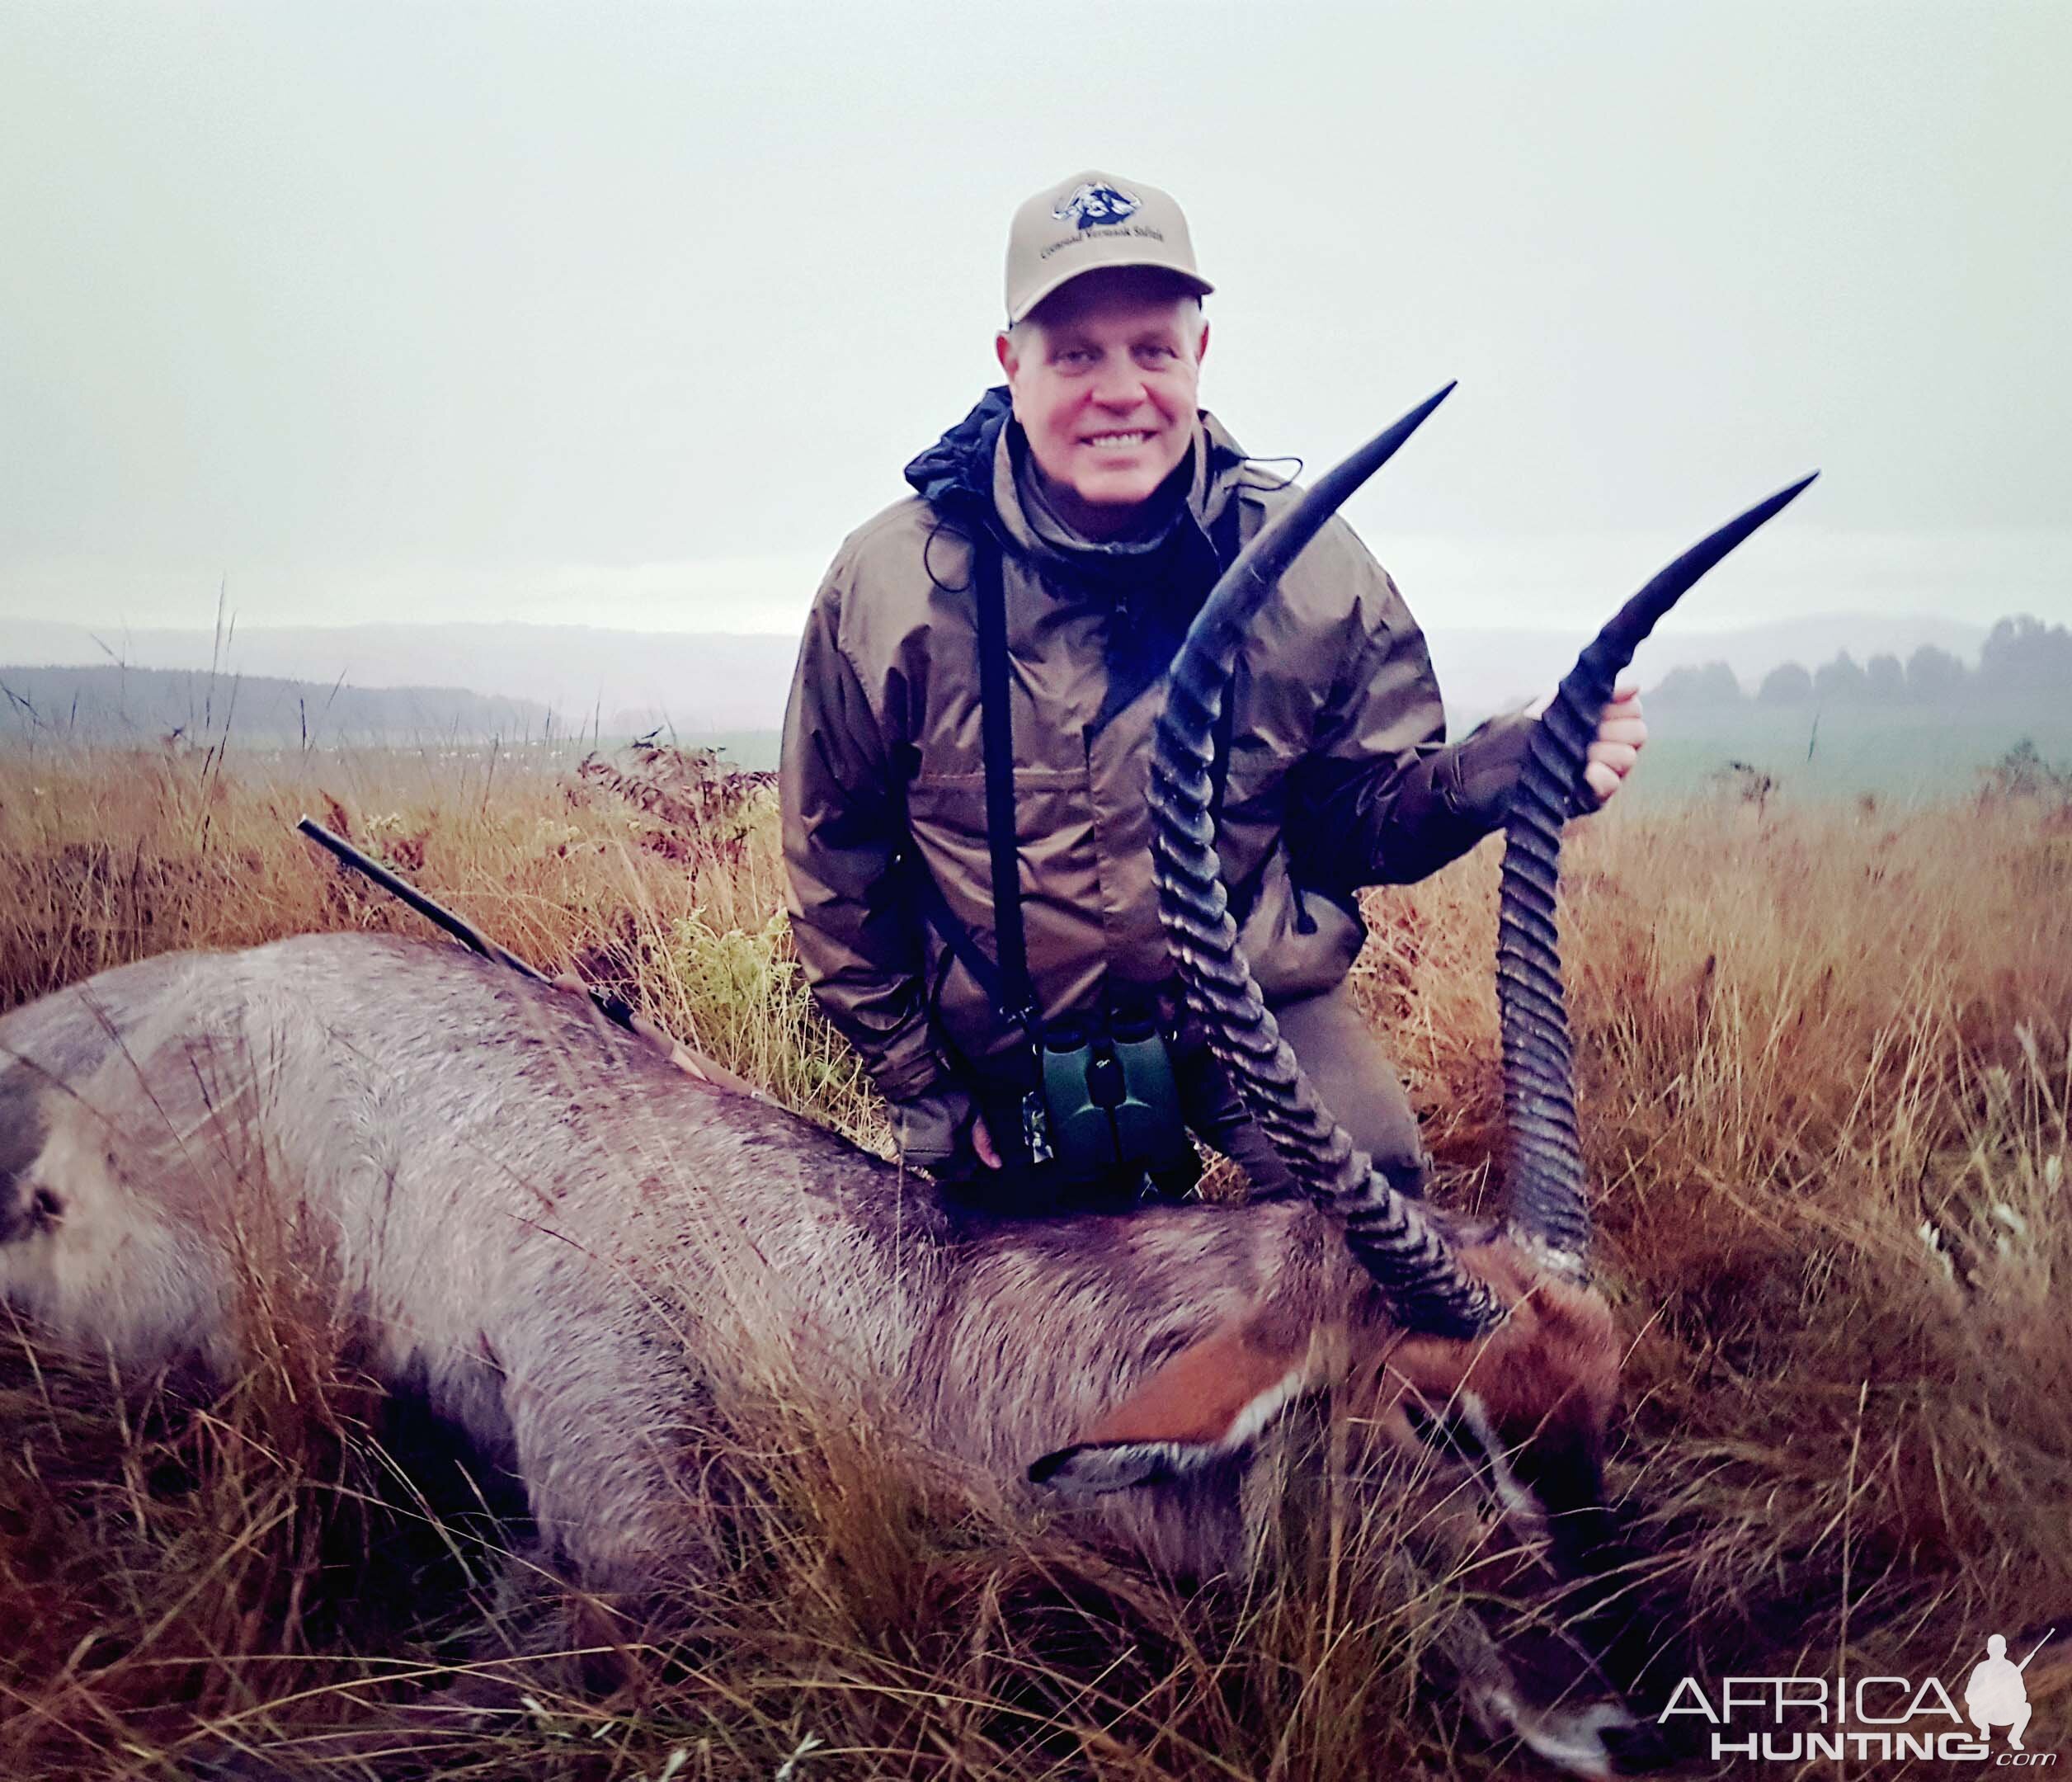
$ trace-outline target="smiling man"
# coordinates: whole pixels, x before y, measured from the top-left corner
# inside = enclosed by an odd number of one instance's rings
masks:
[[[1028,200],[1011,224],[999,361],[1007,380],[906,468],[913,493],[845,540],[808,619],[788,713],[783,756],[784,834],[793,937],[817,1004],[857,1049],[892,1107],[902,1154],[955,1195],[1005,1210],[1042,1211],[1185,1190],[1197,1171],[1189,1133],[1241,1162],[1256,1193],[1283,1191],[1288,1179],[1184,1017],[1155,903],[1147,799],[1150,744],[1167,663],[1222,568],[1294,493],[1251,461],[1197,398],[1208,335],[1188,224],[1171,197],[1144,184],[1090,171]],[[1396,588],[1342,521],[1334,520],[1282,579],[1245,649],[1217,770],[1219,850],[1248,957],[1285,1035],[1339,1118],[1401,1189],[1421,1190],[1425,1157],[1403,1088],[1345,988],[1363,932],[1354,894],[1363,884],[1416,880],[1457,857],[1500,823],[1534,719],[1519,713],[1451,743],[1422,638]],[[1589,775],[1600,800],[1614,790],[1646,738],[1636,700],[1607,707]]]

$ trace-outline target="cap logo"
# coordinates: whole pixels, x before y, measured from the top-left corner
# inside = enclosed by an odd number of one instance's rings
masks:
[[[1070,219],[1080,230],[1120,224],[1141,209],[1139,200],[1111,185],[1090,182],[1081,184],[1053,210],[1053,216],[1061,221]]]

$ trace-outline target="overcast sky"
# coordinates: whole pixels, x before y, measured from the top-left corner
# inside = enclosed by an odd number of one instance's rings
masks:
[[[1809,467],[1826,472],[1812,496],[1709,584],[1680,623],[1714,625],[1859,606],[2072,620],[2071,5],[1682,4],[984,6],[247,4],[150,6],[9,0],[0,9],[0,612],[111,625],[210,624],[223,573],[241,625],[506,617],[691,629],[791,630],[841,535],[903,492],[899,468],[991,382],[1006,219],[1029,192],[1090,165],[1167,187],[1183,202],[1214,295],[1204,397],[1252,452],[1327,460],[1449,377],[1462,390],[1351,512],[1426,625],[1590,625],[1688,538]]]

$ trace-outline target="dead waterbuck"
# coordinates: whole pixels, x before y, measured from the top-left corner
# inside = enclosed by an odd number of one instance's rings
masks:
[[[1209,597],[1177,662],[1153,774],[1165,916],[1194,1006],[1308,1198],[1025,1220],[944,1209],[893,1166],[790,1113],[687,1075],[569,998],[460,951],[357,934],[303,936],[234,955],[168,955],[108,972],[0,1018],[0,1294],[54,1332],[142,1370],[194,1362],[221,1376],[239,1369],[260,1207],[271,1236],[265,1257],[346,1329],[356,1362],[379,1381],[413,1389],[521,1480],[547,1553],[587,1589],[631,1600],[716,1562],[713,1503],[695,1487],[695,1440],[717,1394],[752,1385],[773,1356],[972,1473],[1073,1495],[1092,1528],[1164,1569],[1200,1577],[1245,1571],[1260,1539],[1261,1452],[1286,1410],[1327,1391],[1366,1431],[1363,1467],[1448,1468],[1511,1534],[1524,1573],[1589,1571],[1621,1341],[1584,1267],[1589,1231],[1552,915],[1561,824],[1578,806],[1583,753],[1618,667],[1679,593],[1804,487],[1772,497],[1669,566],[1590,645],[1546,715],[1509,818],[1499,966],[1511,1148],[1505,1219],[1473,1221],[1399,1193],[1354,1149],[1293,1067],[1238,955],[1217,873],[1208,798],[1211,735],[1246,625],[1295,553],[1438,404],[1435,396],[1346,462],[1252,542]],[[1493,1639],[1452,1654],[1479,1717],[1585,1774],[1607,1770],[1623,1709],[1587,1669]]]

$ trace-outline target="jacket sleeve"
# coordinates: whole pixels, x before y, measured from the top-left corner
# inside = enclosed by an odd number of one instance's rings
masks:
[[[841,641],[841,565],[839,561],[817,596],[804,632],[786,714],[779,776],[788,907],[794,945],[818,1009],[859,1053],[882,1093],[897,1101],[923,1093],[947,1076],[926,1021],[922,940],[910,899],[902,897],[895,864],[906,835],[901,796],[893,767],[893,752]]]
[[[1452,862],[1502,823],[1536,721],[1519,712],[1491,719],[1457,743],[1445,743],[1443,709],[1423,637],[1392,579],[1361,551],[1371,582],[1361,601],[1370,615],[1364,641],[1339,680],[1313,747],[1289,774],[1288,832],[1293,860],[1301,882],[1342,892],[1369,884],[1414,883]]]

